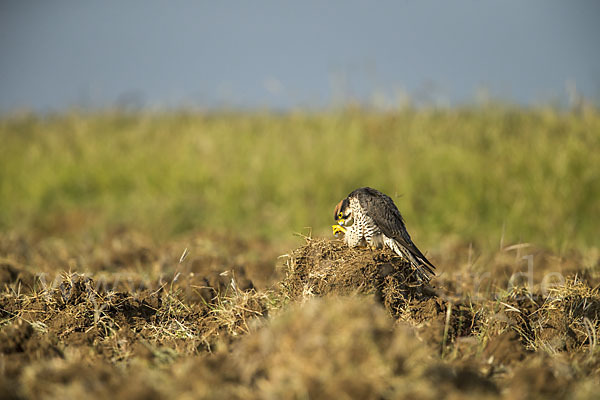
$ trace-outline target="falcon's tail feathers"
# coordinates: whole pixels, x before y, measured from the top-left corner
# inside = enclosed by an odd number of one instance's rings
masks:
[[[435,267],[414,245],[414,249],[405,247],[394,239],[392,249],[394,252],[410,262],[411,266],[415,269],[419,281],[427,283],[431,280],[431,277],[435,275],[434,271]]]

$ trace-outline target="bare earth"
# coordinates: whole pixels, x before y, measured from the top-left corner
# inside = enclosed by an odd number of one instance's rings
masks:
[[[438,254],[428,255],[438,267],[438,275],[426,286],[416,281],[407,265],[390,253],[347,248],[338,240],[304,238],[299,247],[282,256],[268,244],[215,235],[191,235],[158,245],[137,232],[123,231],[107,233],[102,240],[51,240],[7,234],[0,237],[0,397],[20,399],[55,398],[362,398],[596,398],[600,374],[598,340],[600,333],[599,255],[571,253],[560,257],[526,245],[506,246],[495,254],[473,257],[477,250],[449,241]]]

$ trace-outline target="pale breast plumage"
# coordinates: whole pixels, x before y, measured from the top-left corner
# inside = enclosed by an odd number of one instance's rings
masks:
[[[382,233],[378,226],[363,208],[356,197],[350,197],[350,206],[352,210],[353,220],[353,224],[348,227],[345,238],[346,243],[351,247],[355,247],[358,245],[364,245],[377,246],[376,240],[374,238]]]

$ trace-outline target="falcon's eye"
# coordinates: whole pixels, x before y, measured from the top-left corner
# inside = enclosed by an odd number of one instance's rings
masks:
[[[343,214],[344,213],[340,212],[338,214],[338,219],[342,219],[343,218]]]

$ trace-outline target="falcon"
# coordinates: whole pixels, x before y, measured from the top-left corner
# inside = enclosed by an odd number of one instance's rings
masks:
[[[410,264],[415,270],[420,281],[429,281],[435,267],[415,245],[406,229],[404,221],[398,209],[390,197],[370,187],[364,187],[355,190],[337,204],[334,211],[334,218],[337,224],[332,226],[334,234],[344,233],[344,241],[349,247],[368,246],[372,249],[387,247]]]

